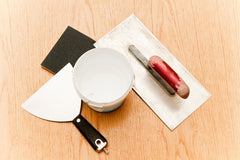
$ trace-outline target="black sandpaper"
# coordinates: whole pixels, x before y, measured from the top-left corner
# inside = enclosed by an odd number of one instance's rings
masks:
[[[48,70],[53,73],[56,73],[63,68],[66,64],[70,62],[73,67],[77,60],[83,53],[84,53],[89,50],[96,47],[92,46],[95,42],[96,41],[92,39],[69,26],[68,26],[57,42],[46,57],[41,64],[42,67]]]

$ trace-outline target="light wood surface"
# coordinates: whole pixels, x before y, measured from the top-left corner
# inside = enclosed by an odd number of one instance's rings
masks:
[[[142,1],[124,0],[120,1],[108,0],[75,1],[71,0],[60,1],[56,0],[41,0],[37,1],[17,0],[0,0],[0,160],[25,160],[29,159],[40,160],[61,160],[115,159],[185,159],[228,159],[235,160],[240,159],[240,40],[240,1],[234,0],[162,0]],[[96,113],[84,105],[81,112],[108,140],[109,155],[95,152],[72,123],[55,123],[36,118],[21,108],[20,105],[50,78],[52,74],[41,68],[40,64],[68,25],[73,27],[97,40],[113,28],[133,12],[172,53],[206,88],[213,96],[179,126],[174,131],[170,131],[164,124],[132,90],[122,108],[110,113]]]

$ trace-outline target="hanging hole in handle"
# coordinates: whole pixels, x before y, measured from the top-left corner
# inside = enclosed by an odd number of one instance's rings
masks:
[[[107,144],[107,142],[103,142],[101,139],[97,139],[96,138],[95,143],[97,147],[98,152],[99,151],[103,149]]]
[[[95,143],[97,146],[101,146],[102,142],[103,143],[101,139],[97,139],[96,138]]]
[[[98,139],[97,138],[96,144],[99,145],[101,144],[101,141]]]

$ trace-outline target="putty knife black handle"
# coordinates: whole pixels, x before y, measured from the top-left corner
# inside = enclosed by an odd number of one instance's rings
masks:
[[[91,145],[92,146],[94,150],[101,151],[103,149],[107,154],[108,152],[105,148],[107,144],[107,141],[92,125],[83,117],[79,114],[73,121],[74,124],[78,129]]]

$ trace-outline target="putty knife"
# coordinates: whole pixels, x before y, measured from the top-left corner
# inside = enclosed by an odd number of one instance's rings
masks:
[[[75,90],[72,79],[72,71],[73,69],[70,63],[69,63],[54,76],[25,102],[21,105],[25,110],[34,115],[40,118],[51,121],[60,122],[73,122],[73,123],[83,135],[94,149],[98,151],[104,150],[107,154],[108,151],[106,150],[107,140],[88,122],[85,118],[80,115],[81,107],[81,100]]]

